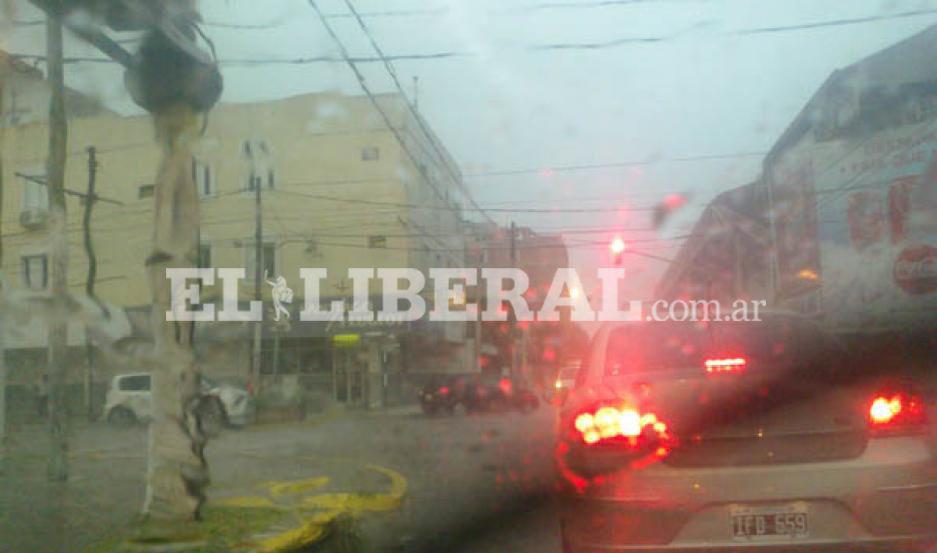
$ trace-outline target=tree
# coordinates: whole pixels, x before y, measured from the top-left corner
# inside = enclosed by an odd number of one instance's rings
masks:
[[[147,482],[144,514],[155,519],[198,519],[205,499],[204,490],[209,481],[209,471],[203,452],[209,436],[201,424],[200,415],[206,402],[201,393],[199,372],[193,350],[193,323],[167,321],[166,313],[170,309],[172,292],[165,270],[175,267],[196,267],[198,262],[199,224],[199,198],[191,172],[192,148],[199,138],[201,128],[199,115],[211,107],[220,96],[221,78],[216,66],[196,59],[157,27],[148,33],[138,53],[139,62],[127,70],[125,81],[135,101],[152,114],[156,134],[162,153],[155,190],[153,249],[145,264],[152,291],[151,324],[154,340],[152,363],[152,419],[149,430]],[[172,22],[188,41],[195,42],[197,13],[191,12]]]

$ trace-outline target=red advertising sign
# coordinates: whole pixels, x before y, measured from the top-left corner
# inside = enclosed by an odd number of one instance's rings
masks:
[[[922,245],[906,249],[899,254],[893,267],[893,276],[897,285],[910,294],[920,295],[937,291],[937,247]]]

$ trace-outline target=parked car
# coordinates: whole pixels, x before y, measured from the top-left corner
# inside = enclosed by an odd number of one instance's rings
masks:
[[[700,550],[758,549],[796,546],[798,551],[838,544],[852,550],[865,546],[892,551],[937,541],[937,449],[931,424],[935,411],[912,382],[895,376],[862,378],[855,359],[841,363],[847,354],[817,328],[796,316],[766,316],[762,322],[693,324],[637,322],[608,325],[599,331],[581,376],[559,415],[557,461],[565,486],[560,511],[563,551]]]
[[[226,382],[218,382],[202,377],[202,386],[203,398],[200,406],[202,425],[210,433],[216,433],[222,425],[243,426],[253,421],[255,413],[255,407],[253,399],[245,388],[235,384]],[[124,426],[149,421],[151,417],[151,375],[146,373],[116,375],[111,381],[106,397],[104,412],[106,420],[111,424]]]

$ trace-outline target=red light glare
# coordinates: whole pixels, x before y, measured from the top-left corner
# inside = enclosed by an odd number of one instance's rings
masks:
[[[632,445],[636,445],[638,439],[648,430],[654,432],[659,439],[668,439],[667,426],[664,422],[660,421],[654,413],[641,413],[635,409],[628,407],[619,408],[608,406],[600,406],[598,410],[580,413],[574,420],[574,427],[585,444],[591,445],[603,440],[618,438],[627,438]]]
[[[618,255],[624,252],[626,248],[626,244],[621,237],[615,237],[612,241],[610,245],[611,252]]]
[[[676,193],[671,193],[664,197],[663,204],[667,209],[672,210],[677,209],[683,206],[687,203],[687,198],[680,194]]]
[[[873,423],[882,424],[890,422],[900,410],[901,406],[899,397],[889,400],[883,397],[878,397],[873,401],[869,411],[870,419]]]
[[[449,387],[445,386],[443,386],[439,388],[439,393],[443,395],[447,395],[451,392],[450,391]]]
[[[744,369],[747,364],[747,359],[739,357],[737,358],[713,359],[707,359],[704,364],[707,373],[739,372]]]
[[[878,431],[892,432],[896,431],[901,432],[916,428],[924,428],[927,420],[927,416],[920,398],[913,395],[897,393],[895,394],[876,394],[869,405],[867,414],[870,427]]]

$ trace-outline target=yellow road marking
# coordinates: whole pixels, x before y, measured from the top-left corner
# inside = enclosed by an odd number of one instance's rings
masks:
[[[355,516],[365,512],[381,512],[398,509],[407,490],[407,481],[399,472],[376,465],[366,465],[367,469],[380,473],[389,479],[390,485],[387,492],[375,494],[343,493],[345,492],[314,494],[309,493],[326,486],[331,480],[325,476],[292,481],[271,481],[258,484],[258,488],[266,491],[266,495],[234,497],[218,500],[219,504],[231,507],[260,507],[281,509],[295,514],[298,521],[285,530],[272,530],[269,535],[255,536],[251,550],[260,553],[272,553],[289,550],[321,540],[326,536],[328,525],[338,517],[345,514]]]

